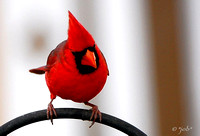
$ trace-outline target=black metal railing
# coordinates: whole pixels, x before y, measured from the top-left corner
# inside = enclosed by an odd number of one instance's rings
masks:
[[[0,127],[0,136],[5,136],[18,129],[24,126],[41,121],[47,120],[46,110],[39,110],[41,111],[37,111],[26,114],[16,118],[8,122],[1,126]],[[137,128],[130,124],[122,120],[107,114],[103,113],[102,114],[102,120],[100,123],[98,119],[96,119],[96,122],[109,126],[123,132],[124,133],[130,136],[147,136],[147,135]],[[89,110],[80,109],[70,108],[56,108],[57,115],[58,116],[53,118],[56,119],[68,119],[66,118],[76,119],[89,120],[91,115],[91,111]]]

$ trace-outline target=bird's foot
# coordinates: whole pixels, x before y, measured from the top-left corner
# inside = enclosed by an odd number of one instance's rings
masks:
[[[48,104],[47,113],[47,119],[50,119],[53,126],[53,116],[54,114],[57,118],[57,114],[53,106],[52,101]]]
[[[92,107],[91,111],[92,110],[91,118],[90,116],[90,122],[93,118],[93,120],[91,124],[89,127],[90,129],[94,124],[99,115],[99,120],[101,123],[102,118],[102,115],[98,108],[99,107],[95,105],[88,102],[85,102],[84,104]]]
[[[93,120],[90,126],[88,127],[91,128],[93,126],[98,116],[99,116],[99,120],[101,123],[102,117],[102,115],[98,108],[98,106],[94,105],[96,106],[93,106],[91,110],[92,110],[92,115],[91,113],[90,122],[93,118]]]

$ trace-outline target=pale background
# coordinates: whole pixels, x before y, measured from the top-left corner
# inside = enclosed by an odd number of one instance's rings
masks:
[[[97,44],[104,54],[109,67],[110,75],[104,88],[100,94],[90,102],[98,105],[101,111],[110,114],[126,121],[139,128],[150,136],[158,136],[159,131],[158,128],[155,96],[153,91],[154,87],[152,64],[151,38],[149,24],[149,8],[147,0],[110,0],[106,1],[96,0],[84,0],[84,2],[80,0],[58,0],[54,1],[44,0],[0,0],[0,83],[0,125],[18,116],[37,110],[46,109],[50,99],[49,92],[45,82],[44,75],[35,75],[28,72],[29,69],[44,65],[48,55],[58,44],[67,38],[68,20],[68,11],[69,9],[81,23],[93,36]],[[200,54],[200,21],[199,16],[200,2],[196,0],[185,1],[180,2],[184,11],[180,12],[180,16],[185,18],[180,21],[186,38],[182,38],[183,46],[182,50],[185,54],[184,63],[187,78],[186,82],[186,86],[190,91],[188,96],[189,100],[189,109],[192,117],[189,125],[193,127],[200,126],[200,108],[198,102],[200,99],[200,95],[199,91],[200,87],[199,80],[200,82],[200,60],[199,62]],[[52,126],[49,120],[29,125],[13,132],[10,136],[43,135],[68,135],[72,136],[87,135],[97,135],[122,136],[126,134],[97,123],[89,129],[90,122],[87,121],[69,120],[54,120],[54,125]],[[55,108],[63,107],[84,108],[89,109],[89,107],[75,103],[69,100],[63,100],[58,97],[53,102]],[[194,134],[200,133],[199,129],[192,129]]]

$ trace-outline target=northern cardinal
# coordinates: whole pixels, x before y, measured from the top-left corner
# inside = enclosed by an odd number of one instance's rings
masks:
[[[102,89],[106,81],[107,77],[109,73],[106,61],[102,53],[98,47],[90,33],[80,24],[70,11],[68,11],[69,17],[68,39],[62,42],[53,50],[51,52],[48,57],[46,65],[41,67],[29,70],[31,73],[40,74],[45,74],[45,77],[48,88],[49,88],[51,101],[48,105],[47,112],[47,118],[50,118],[53,125],[53,114],[57,116],[56,112],[52,104],[53,100],[58,96],[64,99],[71,100],[75,102],[84,103],[84,104],[92,107],[92,113],[90,119],[91,120],[93,119],[92,123],[90,127],[93,125],[98,116],[101,122],[102,117],[101,113],[96,105],[89,103],[89,101],[99,93]]]

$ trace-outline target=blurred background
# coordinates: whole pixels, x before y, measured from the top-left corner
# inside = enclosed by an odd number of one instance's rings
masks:
[[[154,0],[111,0],[107,1],[95,0],[60,0],[54,1],[42,0],[0,0],[0,125],[1,125],[14,118],[30,112],[47,108],[50,98],[48,89],[45,82],[44,75],[37,75],[29,73],[28,70],[45,64],[48,54],[61,42],[67,39],[68,21],[68,10],[70,10],[81,23],[93,36],[100,49],[102,50],[109,66],[110,75],[104,88],[100,94],[90,101],[99,106],[100,111],[115,116],[128,122],[137,127],[150,136],[170,136],[174,135],[197,136],[200,132],[200,109],[199,105],[200,97],[200,60],[199,62],[200,54],[200,2],[197,0],[167,0],[169,1],[162,0],[158,1]],[[62,119],[64,120],[54,120],[54,125],[52,126],[49,120],[29,125],[19,129],[9,135],[11,136],[40,135],[63,135],[77,136],[81,135],[98,136],[102,135],[119,136],[124,136],[125,134],[109,127],[96,123],[93,127],[89,129],[90,122],[78,120]],[[84,108],[89,110],[90,107],[57,97],[53,103],[56,108],[63,107]]]

